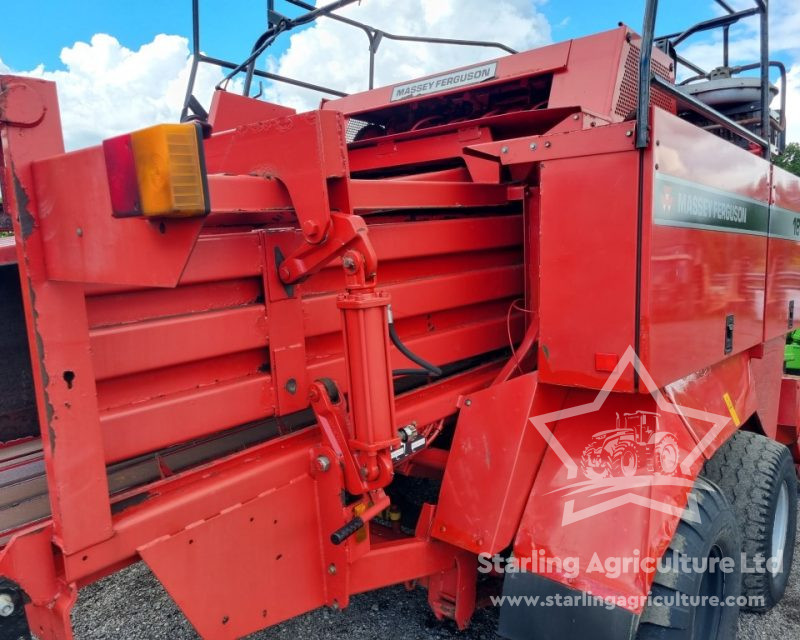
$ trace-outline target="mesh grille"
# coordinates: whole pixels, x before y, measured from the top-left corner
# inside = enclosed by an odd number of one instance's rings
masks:
[[[623,76],[615,109],[616,115],[625,118],[637,109],[638,96],[639,61],[640,47],[630,43]],[[651,103],[673,113],[677,110],[675,100],[658,90],[654,88],[651,92]],[[671,82],[671,73],[667,66],[653,57],[652,62],[652,68],[656,75]]]
[[[348,144],[353,141],[358,133],[366,126],[369,124],[368,122],[354,118],[350,118],[347,123],[346,128],[346,140]]]

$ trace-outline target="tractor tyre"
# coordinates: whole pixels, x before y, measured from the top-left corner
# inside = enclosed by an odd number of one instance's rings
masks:
[[[677,470],[680,458],[680,452],[677,440],[674,435],[667,433],[655,444],[654,459],[654,467],[657,473],[665,475],[672,475]]]
[[[776,605],[784,594],[791,569],[794,551],[797,519],[797,480],[791,455],[787,447],[764,436],[750,432],[738,431],[706,462],[703,474],[721,487],[734,509],[742,537],[743,549],[748,567],[756,571],[743,573],[742,594],[748,597],[747,611],[766,612]]]
[[[642,613],[636,639],[641,640],[726,640],[736,637],[739,607],[736,603],[741,590],[741,542],[735,515],[722,490],[700,476],[695,484],[692,493],[699,519],[691,517],[689,508],[685,511],[667,550],[659,565],[650,592],[651,599]],[[711,606],[708,602],[711,597],[731,603],[726,606]],[[721,559],[731,558],[723,569],[719,566]]]
[[[605,457],[601,451],[600,455],[606,459],[601,459],[597,465],[591,462],[597,447],[590,443],[583,450],[580,462],[580,466],[583,473],[588,479],[596,480],[605,478],[611,476],[611,468],[610,461]]]
[[[637,449],[635,444],[631,442],[621,442],[615,448],[611,457],[611,467],[612,475],[616,477],[631,477],[636,475],[639,465],[639,459]]]

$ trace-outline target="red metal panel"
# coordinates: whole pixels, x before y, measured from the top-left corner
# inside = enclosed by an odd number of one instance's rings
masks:
[[[474,553],[498,553],[510,544],[516,531],[546,445],[527,422],[533,408],[537,385],[537,373],[532,373],[471,394],[463,400],[442,484],[432,532],[432,536]],[[491,428],[491,424],[503,424],[503,429]],[[542,413],[542,407],[536,407],[535,411]]]
[[[764,343],[760,348],[762,352],[759,357],[754,356],[749,360],[752,373],[750,383],[754,385],[758,404],[757,409],[759,422],[765,434],[773,439],[777,439],[778,421],[778,414],[780,401],[781,385],[784,369],[785,337],[779,336]]]
[[[507,204],[508,198],[508,188],[505,184],[402,181],[351,180],[351,203],[354,210],[364,212],[386,210],[453,207],[489,207]]]
[[[33,169],[39,201],[39,223],[46,240],[44,247],[48,277],[55,280],[86,283],[129,284],[144,286],[173,286],[177,283],[203,224],[202,218],[175,220],[150,221],[139,218],[113,218],[105,162],[102,147],[97,146],[34,163]],[[143,268],[141,256],[147,256],[147,268]]]
[[[636,476],[587,480],[582,463],[582,454],[595,438],[615,429],[616,416],[641,411],[657,411],[656,403],[651,395],[612,393],[605,398],[593,391],[552,387],[540,384],[536,393],[551,397],[546,403],[556,407],[553,418],[543,427],[553,434],[562,452],[554,445],[547,448],[526,506],[514,544],[514,556],[521,564],[555,581],[602,598],[625,596],[625,608],[640,612],[654,575],[654,571],[648,571],[663,554],[673,535],[704,458],[695,459],[688,472],[665,482],[659,482],[659,475],[647,469],[648,455],[637,456]],[[673,434],[679,450],[679,459],[684,460],[696,444],[678,414],[658,409],[657,432]],[[601,563],[611,559],[653,559],[646,564],[636,562],[619,572],[597,570],[597,558]],[[580,407],[579,413],[562,417],[558,412]],[[544,440],[545,432],[537,435]]]
[[[289,115],[296,113],[294,109],[243,96],[236,93],[223,90],[216,90],[213,95],[211,105],[209,109],[209,122],[215,132],[219,132],[249,123],[266,120]],[[210,166],[209,171],[215,171]]]
[[[250,349],[267,345],[267,325],[264,305],[249,305],[236,308],[184,315],[142,322],[124,324],[92,330],[90,336],[96,379],[100,380]]]
[[[540,210],[541,228],[538,241],[540,254],[540,337],[538,362],[541,382],[599,388],[607,381],[608,373],[596,369],[596,353],[612,354],[619,358],[635,343],[636,233],[638,154],[632,151],[576,158],[551,160],[541,164]],[[620,378],[617,389],[633,390],[633,373],[629,369]],[[582,188],[575,188],[577,178]]]
[[[729,416],[730,420],[721,431],[714,431],[714,425],[705,420],[699,420],[685,417],[686,427],[697,443],[703,441],[702,456],[707,459],[759,408],[759,399],[749,353],[740,353],[692,375],[666,386],[664,392],[674,404],[702,411],[710,415]]]
[[[255,303],[261,294],[262,288],[260,282],[254,278],[249,278],[181,286],[174,289],[147,289],[125,293],[112,293],[105,295],[89,295],[86,301],[89,324],[92,329],[119,324],[145,321],[154,319],[243,306]]]
[[[100,381],[97,385],[98,401],[101,411],[147,401],[157,397],[168,396],[179,392],[202,388],[265,371],[269,364],[269,355],[265,347],[188,363]]]
[[[314,483],[306,474],[288,484],[268,490],[252,500],[226,509],[217,515],[189,525],[180,532],[157,540],[139,549],[139,553],[183,611],[198,633],[205,638],[234,639],[320,606],[326,602],[324,577],[328,573],[321,556],[321,534]]]
[[[754,209],[746,213],[747,225],[758,223],[758,211],[767,205],[769,193],[769,165],[758,157],[659,109],[653,109],[653,138],[656,145],[645,161],[645,185],[643,205],[641,300],[641,344],[640,357],[658,384],[663,385],[725,358],[726,320],[731,314],[734,318],[732,353],[737,353],[760,343],[763,337],[765,271],[766,267],[766,232],[721,228],[725,213],[718,215],[713,208],[722,199],[736,198],[735,202]],[[662,183],[661,191],[653,195],[653,180]],[[690,217],[698,222],[671,221],[679,217]],[[669,219],[669,227],[657,219]]]
[[[268,417],[274,413],[274,402],[271,377],[267,375],[253,375],[237,380],[228,381],[191,391],[184,391],[152,399],[148,401],[103,412],[100,417],[104,440],[106,461],[112,463],[249,422]]]
[[[262,259],[258,234],[248,233],[236,234],[200,236],[179,283],[186,284],[260,275],[262,268]]]
[[[764,340],[784,334],[798,325],[794,320],[800,313],[800,179],[781,168],[773,165],[772,170],[772,197],[770,213],[770,232],[767,265],[767,279],[765,305]]]
[[[193,523],[213,517],[233,505],[247,503],[269,488],[285,486],[307,473],[310,465],[309,450],[320,443],[318,430],[307,430],[300,433],[271,441],[225,459],[171,477],[150,486],[145,498],[113,515],[115,536],[76,554],[64,556],[65,579],[69,582],[85,583],[105,571],[107,567],[119,566],[138,559],[138,549],[164,535],[182,530]],[[138,489],[120,498],[141,494],[142,490]]]
[[[39,416],[55,535],[64,549],[71,551],[111,536],[111,522],[94,380],[82,286],[47,281],[44,240],[31,164],[40,158],[64,152],[55,85],[40,80],[2,76],[0,80],[0,141],[2,145],[4,207],[12,217],[17,244],[22,292],[24,302]],[[16,127],[6,122],[25,105],[39,111],[40,121],[36,127]]]

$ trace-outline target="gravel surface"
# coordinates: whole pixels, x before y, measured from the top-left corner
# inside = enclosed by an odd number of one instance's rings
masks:
[[[402,638],[406,640],[439,639],[476,640],[496,638],[497,610],[486,609],[477,612],[469,629],[459,633],[452,622],[438,622],[428,608],[425,590],[406,591],[400,585],[353,597],[349,608],[342,611],[320,609],[250,636],[248,640],[296,639],[325,639],[372,640],[376,638]],[[139,563],[82,590],[73,615],[76,640],[124,639],[129,640],[187,640],[199,637],[143,562]],[[780,605],[765,615],[743,614],[739,617],[739,640],[800,640],[800,553],[795,553],[790,584]],[[800,542],[800,520],[797,537]]]

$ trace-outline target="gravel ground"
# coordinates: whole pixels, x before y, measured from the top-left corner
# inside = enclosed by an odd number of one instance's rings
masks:
[[[250,636],[249,640],[273,640],[295,638],[366,640],[383,637],[408,640],[439,639],[477,640],[496,638],[497,611],[486,609],[477,612],[469,629],[459,633],[453,623],[437,621],[428,608],[425,590],[418,589],[410,592],[397,586],[353,597],[350,607],[342,611],[323,609],[312,612]],[[143,563],[138,563],[81,591],[73,616],[76,640],[124,639],[129,640],[187,640],[199,637],[155,578]],[[743,614],[739,617],[739,640],[800,640],[800,552],[795,554],[791,579],[785,596],[780,605],[766,615]],[[800,542],[800,520],[797,537]]]

